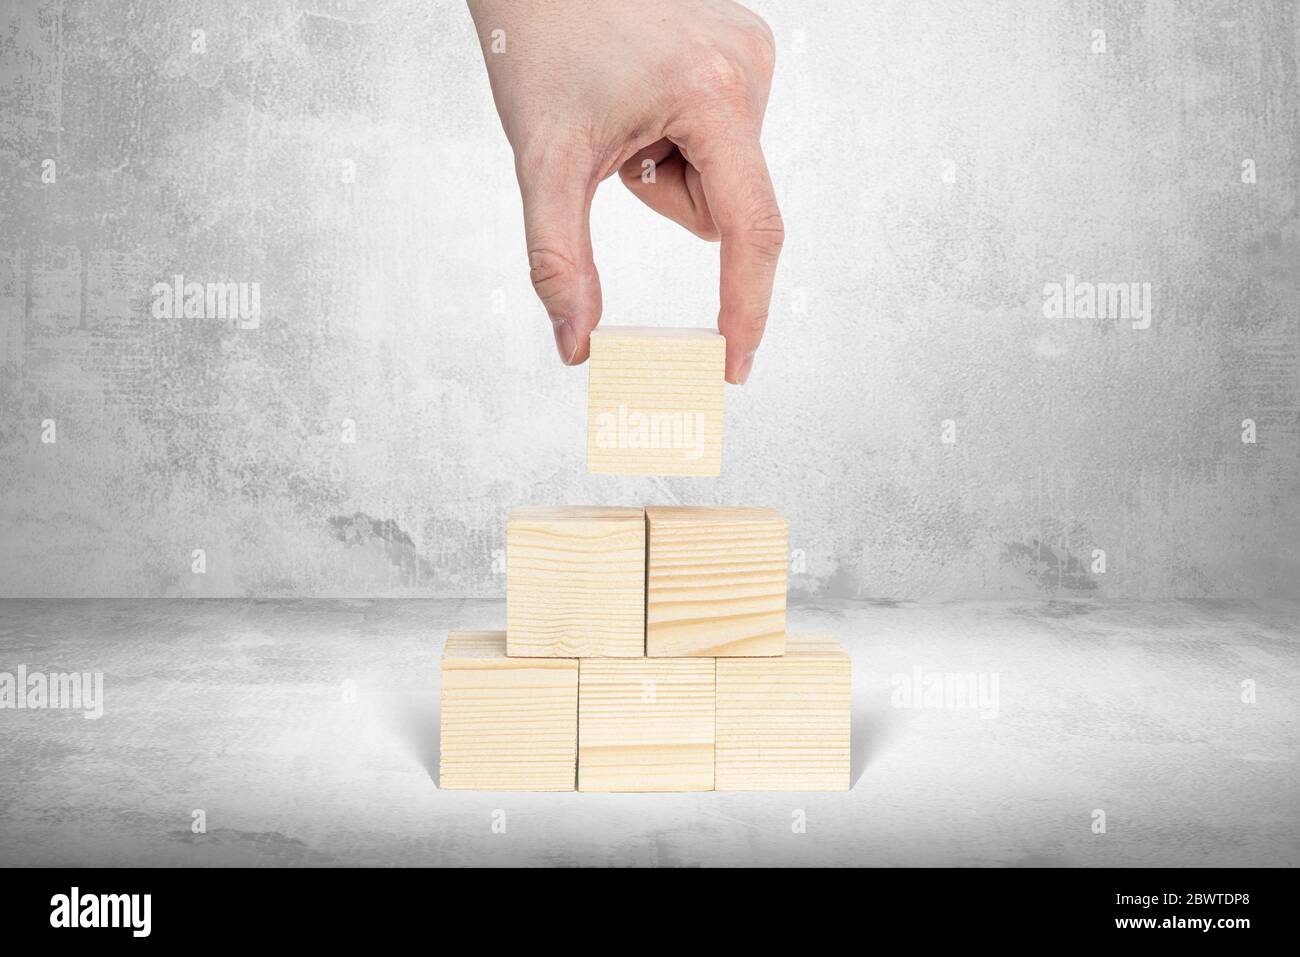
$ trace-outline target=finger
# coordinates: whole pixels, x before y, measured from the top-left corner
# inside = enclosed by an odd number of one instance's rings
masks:
[[[601,288],[593,258],[589,227],[589,212],[595,184],[585,171],[578,172],[560,163],[547,163],[529,167],[518,161],[516,165],[521,190],[531,281],[552,323],[557,350],[565,364],[579,364],[587,358],[590,333],[599,321],[602,309]]]
[[[721,240],[720,308],[717,327],[727,340],[727,380],[742,385],[748,378],[767,321],[777,265],[784,238],[783,222],[756,131],[737,137],[692,137],[687,153],[691,163],[698,168],[707,205]]]
[[[699,172],[687,162],[673,143],[665,138],[633,155],[619,170],[620,179],[629,190],[653,210],[678,223],[702,238],[713,241],[718,240],[718,233],[705,199]]]

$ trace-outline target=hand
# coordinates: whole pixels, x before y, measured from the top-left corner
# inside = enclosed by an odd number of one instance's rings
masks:
[[[602,315],[601,290],[591,248],[588,217],[597,184],[618,170],[623,183],[648,206],[707,240],[721,242],[719,330],[727,340],[726,376],[734,384],[747,380],[767,318],[775,271],[783,240],[783,224],[759,141],[774,60],[774,39],[762,19],[730,0],[468,0],[484,52],[495,102],[513,152],[522,196],[531,280],[551,319],[560,356],[569,365],[587,359],[590,333]]]

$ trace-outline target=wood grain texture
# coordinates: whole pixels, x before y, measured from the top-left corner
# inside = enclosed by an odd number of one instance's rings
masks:
[[[730,656],[769,656],[782,654],[785,646],[788,524],[778,511],[767,508],[721,507],[650,507],[646,509],[648,532],[648,567],[646,605],[646,654],[651,657]]]
[[[713,330],[602,326],[592,332],[589,365],[588,471],[597,474],[715,476],[721,473],[723,393],[725,378],[725,339]]]
[[[644,656],[645,520],[642,508],[594,507],[529,507],[512,509],[507,526],[507,651],[512,656],[561,657],[639,657]]]
[[[825,635],[791,636],[783,658],[718,659],[716,666],[716,786],[718,790],[747,790],[816,791],[848,790],[850,777],[851,659],[834,638]]]
[[[584,791],[696,791],[714,788],[714,661],[710,659],[642,659],[635,661],[624,659],[584,659],[580,662],[578,788]]]
[[[574,790],[576,770],[578,662],[569,658],[507,658],[505,632],[452,632],[448,637],[442,661],[440,787],[448,789],[510,790]]]

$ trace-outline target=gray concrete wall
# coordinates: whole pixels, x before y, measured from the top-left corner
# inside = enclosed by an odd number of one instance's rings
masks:
[[[64,2],[6,4],[0,49],[0,595],[500,595],[504,516],[513,503],[748,503],[780,506],[791,519],[795,594],[913,597],[1079,594],[1124,597],[1296,595],[1300,588],[1300,14],[1295,3],[1076,2],[1072,3],[754,2],[776,32],[781,52],[764,140],[789,230],[768,337],[748,387],[728,390],[724,475],[718,480],[597,478],[584,473],[585,371],[562,369],[528,281],[515,181],[468,16],[460,2]],[[592,224],[609,322],[710,325],[716,309],[717,251],[655,217],[612,181],[597,195]],[[153,288],[177,275],[199,282],[258,283],[257,326],[169,315]],[[1079,281],[1150,284],[1151,319],[1047,318],[1047,286]]]

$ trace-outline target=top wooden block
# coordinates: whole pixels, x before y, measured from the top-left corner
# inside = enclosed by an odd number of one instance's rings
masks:
[[[721,334],[705,329],[600,326],[592,332],[589,366],[588,472],[602,474],[717,476],[721,471],[722,415],[726,344]]]

